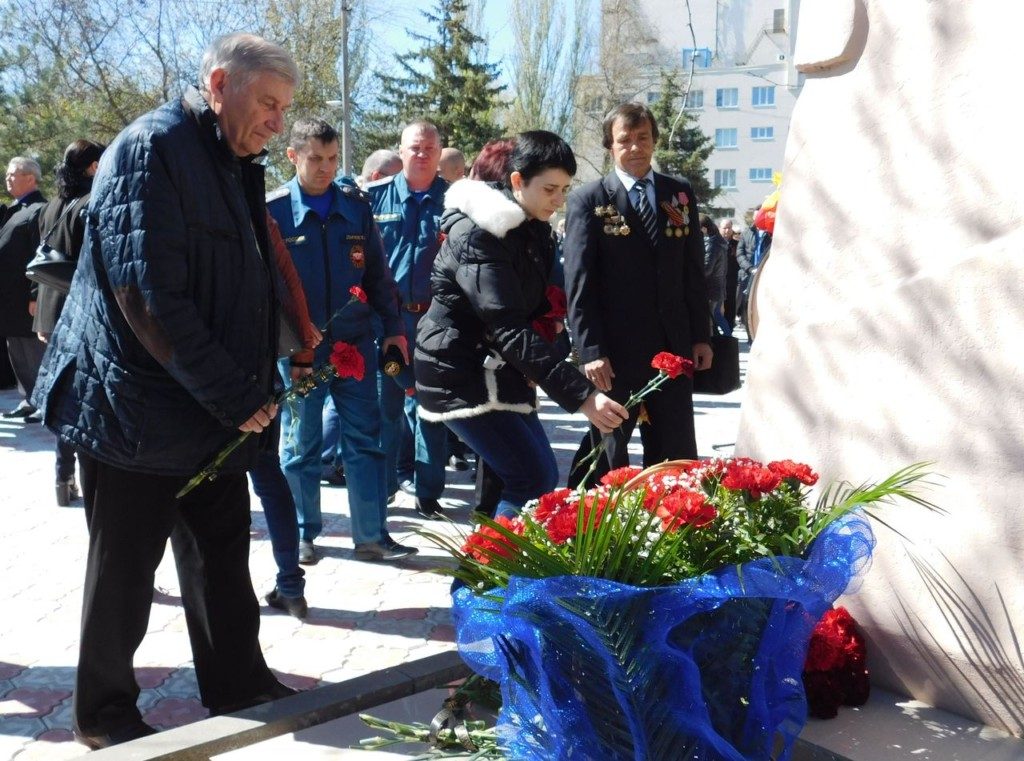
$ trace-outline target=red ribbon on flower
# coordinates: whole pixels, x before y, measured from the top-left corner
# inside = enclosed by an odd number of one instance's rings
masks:
[[[651,367],[667,375],[670,379],[674,379],[683,374],[692,379],[694,370],[694,363],[690,360],[668,352],[660,352],[654,356],[651,362]]]
[[[368,299],[367,295],[364,289],[358,285],[354,285],[349,289],[349,293],[356,299],[362,303],[367,303]]]
[[[353,378],[358,381],[363,380],[365,373],[365,362],[363,357],[355,346],[338,340],[334,345],[330,358],[330,362],[333,366],[336,374],[339,378]]]

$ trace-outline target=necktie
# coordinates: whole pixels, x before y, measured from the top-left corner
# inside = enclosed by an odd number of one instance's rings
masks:
[[[642,179],[635,182],[634,189],[637,193],[635,207],[646,231],[649,238],[653,245],[657,245],[657,223],[656,216],[649,203],[646,191],[648,180]]]

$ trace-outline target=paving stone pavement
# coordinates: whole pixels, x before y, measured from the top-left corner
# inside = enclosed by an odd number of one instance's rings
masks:
[[[0,755],[0,759],[68,759],[87,753],[71,736],[71,705],[87,538],[81,501],[62,509],[54,501],[53,436],[39,425],[0,419],[0,466],[3,528],[0,532]],[[420,547],[420,555],[396,564],[373,564],[353,560],[345,489],[323,486],[324,535],[320,541],[323,559],[306,571],[309,616],[303,623],[267,606],[261,597],[273,587],[275,570],[260,503],[253,497],[250,567],[254,586],[262,604],[260,636],[267,662],[285,684],[301,689],[336,682],[454,648],[454,633],[449,614],[449,579],[435,572],[447,559],[414,531],[428,523],[432,530],[444,525],[421,520],[412,508],[412,498],[402,494],[389,512],[389,529],[399,540]],[[149,630],[134,662],[141,691],[139,704],[146,721],[163,730],[206,717],[199,700],[173,563],[169,550],[157,572]],[[730,456],[738,424],[742,389],[724,397],[695,396],[695,413],[700,456]],[[559,463],[562,482],[586,424],[583,416],[568,414],[544,398],[540,414]],[[443,503],[456,524],[443,530],[466,530],[473,496],[472,471],[449,472]],[[17,406],[17,392],[0,390],[0,411]],[[741,371],[745,373],[746,343],[741,337]],[[631,451],[639,455],[639,441],[635,435]]]

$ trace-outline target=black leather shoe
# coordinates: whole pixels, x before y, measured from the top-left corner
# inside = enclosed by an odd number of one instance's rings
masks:
[[[74,476],[65,481],[58,480],[56,483],[56,498],[58,506],[65,507],[70,506],[71,502],[79,498],[79,491]]]
[[[0,417],[7,419],[13,419],[26,418],[36,412],[36,408],[32,405],[22,401],[16,408],[0,414]]]
[[[415,496],[415,485],[413,480],[406,479],[399,482],[399,489],[403,492],[412,496]]]
[[[327,465],[322,468],[320,480],[333,486],[346,487],[347,483],[343,467],[331,465]]]
[[[276,681],[273,687],[266,691],[239,702],[210,708],[209,712],[211,717],[232,713],[297,694],[300,692]]]
[[[319,560],[319,556],[316,548],[312,541],[304,541],[300,541],[299,550],[298,563],[304,565],[313,565],[317,564]]]
[[[355,560],[375,562],[399,560],[418,553],[418,549],[401,545],[396,542],[385,540],[381,542],[355,544],[354,554]]]
[[[23,418],[25,423],[43,423],[42,414],[39,410],[35,410]]]
[[[462,455],[456,454],[451,454],[448,460],[448,466],[455,470],[460,472],[468,470],[470,466],[467,460]]]
[[[98,750],[131,741],[139,738],[156,734],[157,730],[141,721],[136,722],[108,733],[95,735],[82,732],[75,728],[73,733],[76,740],[92,750]]]
[[[433,520],[443,520],[445,515],[437,499],[421,498],[417,497],[415,503],[415,511],[422,517]]]
[[[288,597],[280,594],[276,586],[272,591],[265,596],[266,602],[270,607],[285,611],[292,616],[303,620],[308,614],[308,607],[307,602],[304,596],[294,597]]]

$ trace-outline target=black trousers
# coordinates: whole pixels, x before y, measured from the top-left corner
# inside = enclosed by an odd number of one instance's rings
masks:
[[[644,468],[667,460],[682,459],[696,459],[697,453],[692,396],[692,381],[684,376],[669,381],[646,397],[643,403],[650,421],[640,426]],[[604,436],[594,426],[584,435],[573,460],[568,479],[568,487],[575,488],[581,484],[590,467],[590,463],[582,464],[583,460],[603,438],[607,440],[604,453],[600,458],[593,473],[585,482],[588,488],[596,484],[609,470],[629,465],[628,444],[636,425],[641,404],[630,410],[630,418],[612,433]],[[632,393],[643,387],[644,382],[617,382],[609,395],[623,404]]]
[[[36,335],[29,337],[8,337],[6,341],[11,364],[18,386],[19,391],[26,401],[31,397],[46,346]]]
[[[174,495],[188,479],[129,472],[80,453],[83,497],[89,532],[89,550],[85,581],[79,658],[74,697],[74,723],[83,734],[107,734],[141,719],[136,703],[140,691],[134,676],[133,657],[146,632],[153,595],[154,574],[170,537],[175,560],[202,703],[216,714],[247,705],[278,684],[265,662],[258,643],[259,609],[249,574],[249,500],[246,474],[224,474],[192,491],[179,501]]]

